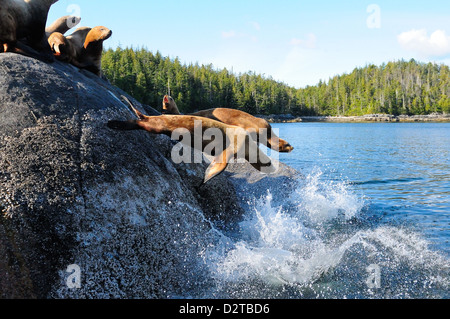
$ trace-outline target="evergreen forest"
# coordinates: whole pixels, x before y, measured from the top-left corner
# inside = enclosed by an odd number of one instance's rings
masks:
[[[246,73],[235,74],[226,69],[215,69],[213,65],[183,64],[176,58],[165,57],[159,52],[153,53],[145,49],[119,48],[105,50],[102,60],[103,73],[112,83],[131,95],[142,103],[160,109],[163,96],[169,93],[174,97],[181,112],[188,113],[210,108],[223,107],[239,109],[252,114],[268,115],[273,114],[291,114],[295,116],[351,116],[371,114],[414,115],[424,115],[434,113],[450,113],[450,67],[443,64],[421,63],[414,60],[389,62],[379,66],[371,65],[356,68],[349,74],[337,75],[325,81],[320,81],[317,85],[300,88],[295,88],[271,78],[250,71]]]

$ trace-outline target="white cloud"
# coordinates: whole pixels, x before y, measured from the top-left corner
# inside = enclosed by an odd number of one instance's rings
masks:
[[[437,30],[429,36],[427,30],[423,29],[417,30],[414,29],[409,31],[402,33],[397,37],[398,41],[403,48],[410,51],[414,51],[425,56],[437,56],[435,57],[444,56],[450,54],[450,36],[447,35],[445,31],[441,30]]]
[[[223,31],[222,33],[222,37],[227,39],[228,38],[232,38],[237,36],[236,32],[232,30],[233,31]]]
[[[301,39],[295,38],[291,39],[290,44],[296,46],[298,46],[309,49],[316,49],[317,39],[316,35],[311,33],[309,34],[308,34],[306,39]]]

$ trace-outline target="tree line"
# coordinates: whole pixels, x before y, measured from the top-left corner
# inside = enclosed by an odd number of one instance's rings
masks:
[[[234,108],[253,114],[292,114],[296,116],[319,115],[335,116],[340,115],[361,115],[379,113],[398,115],[420,115],[434,113],[450,113],[450,67],[443,64],[421,63],[414,60],[389,62],[380,66],[370,65],[354,69],[352,73],[332,77],[327,82],[321,81],[316,85],[298,89],[268,77],[252,72],[236,74],[226,69],[215,69],[213,65],[183,64],[176,58],[163,57],[160,52],[153,53],[145,49],[118,48],[106,50],[103,55],[102,66],[104,74],[112,84],[119,87],[144,104],[159,108],[162,102],[162,97],[170,92],[175,99],[181,112],[189,113],[205,109],[220,107]]]

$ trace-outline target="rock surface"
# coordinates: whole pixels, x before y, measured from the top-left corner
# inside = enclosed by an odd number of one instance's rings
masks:
[[[209,279],[208,270],[198,257],[206,247],[221,239],[215,227],[231,227],[239,221],[250,197],[263,196],[269,188],[281,193],[295,178],[296,172],[282,165],[276,176],[264,176],[247,165],[230,165],[227,171],[200,190],[195,187],[202,180],[207,164],[175,164],[169,159],[173,143],[168,137],[151,135],[145,132],[118,132],[109,130],[105,125],[109,119],[132,119],[134,114],[118,99],[123,92],[106,81],[71,66],[58,62],[48,64],[18,55],[6,53],[0,55],[0,212],[0,298],[170,298],[176,296],[188,296],[190,291],[206,289]],[[69,289],[67,282],[71,274],[66,268],[73,264],[78,265],[81,272],[81,288]],[[148,115],[157,115],[157,111],[131,99]]]

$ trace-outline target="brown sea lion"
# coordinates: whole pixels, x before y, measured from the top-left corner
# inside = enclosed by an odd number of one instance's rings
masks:
[[[83,27],[77,29],[74,33],[67,37],[67,39],[75,50],[75,56],[72,57],[72,61],[76,61],[75,65],[88,70],[101,77],[101,61],[103,50],[103,42],[111,37],[113,31],[103,26],[97,26],[93,28]]]
[[[103,50],[103,42],[108,39],[112,36],[112,31],[104,26],[98,26],[91,29],[87,35],[84,41],[82,54],[79,58],[79,63],[90,65],[85,68],[97,75],[100,76],[102,75],[101,70],[101,62]]]
[[[50,34],[48,38],[48,42],[53,53],[59,60],[63,61],[68,62],[68,61],[70,57],[68,53],[66,53],[66,52],[68,48],[69,44],[67,40],[62,33],[56,32],[54,32]]]
[[[74,53],[73,59],[77,59],[80,55],[81,57],[84,48],[84,44],[88,33],[93,29],[89,27],[79,27],[71,34],[67,36],[66,37],[67,41],[72,45],[75,50],[75,55]]]
[[[53,53],[57,60],[64,62],[69,63],[78,67],[82,68],[87,65],[82,65],[77,61],[77,57],[76,50],[72,42],[67,39],[62,33],[57,32],[53,32],[48,38],[48,42]]]
[[[80,17],[67,15],[69,16],[64,16],[58,19],[49,26],[46,29],[47,36],[49,36],[53,33],[56,32],[60,33],[64,35],[67,31],[71,29],[80,23],[81,19]]]
[[[107,125],[109,128],[117,130],[143,130],[155,134],[163,134],[175,139],[175,132],[186,132],[190,136],[187,140],[183,137],[182,143],[215,157],[205,173],[204,179],[200,187],[224,171],[230,162],[237,157],[246,160],[256,169],[265,173],[272,173],[276,171],[276,167],[269,157],[263,152],[259,148],[255,141],[252,139],[247,131],[239,127],[230,125],[214,120],[202,117],[187,115],[173,115],[147,116],[138,111],[126,98],[124,98],[129,104],[133,111],[139,119],[134,121],[109,121]],[[215,154],[209,153],[206,149],[219,151]],[[208,138],[212,132],[214,139]],[[210,145],[215,143],[215,147]]]
[[[270,148],[276,151],[284,153],[292,152],[294,148],[286,141],[278,137],[273,131],[272,127],[266,120],[255,117],[245,112],[239,110],[224,108],[218,108],[201,111],[189,115],[203,117],[219,121],[229,125],[238,126],[250,132],[257,132],[257,141]],[[165,95],[163,101],[163,114],[168,114],[179,115],[181,114],[174,100],[171,96]],[[261,133],[267,134],[267,136],[262,136]]]
[[[39,58],[43,58],[45,54],[50,54],[50,50],[46,44],[47,40],[45,30],[49,9],[57,0],[0,0],[0,52],[14,52]],[[26,46],[23,45],[25,42]],[[39,55],[41,53],[44,55]]]
[[[78,28],[72,34],[67,37],[58,32],[55,32],[50,35],[48,41],[53,53],[58,60],[70,63],[77,67],[88,70],[101,77],[101,60],[103,49],[103,42],[111,36],[112,32],[107,28],[100,26],[94,28],[84,27]]]

